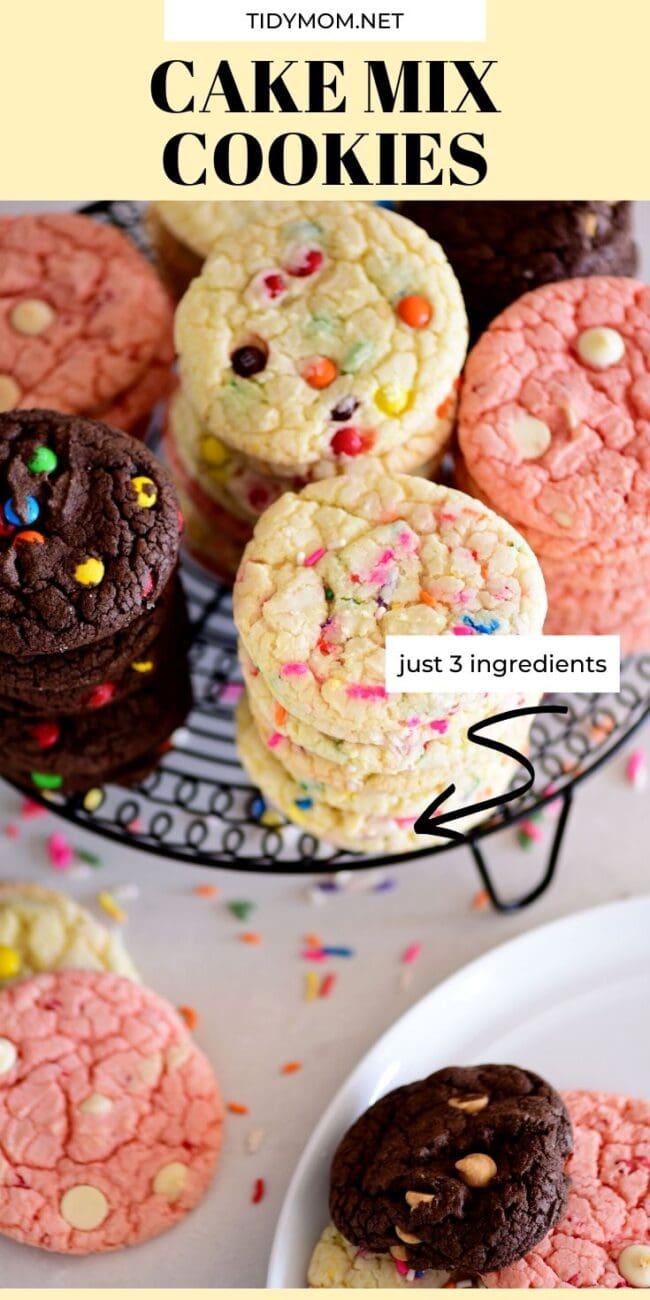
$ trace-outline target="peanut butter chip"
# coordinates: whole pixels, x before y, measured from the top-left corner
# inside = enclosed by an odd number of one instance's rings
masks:
[[[395,1232],[399,1239],[405,1243],[415,1245],[421,1243],[421,1239],[410,1233],[403,1231],[397,1226],[395,1226]]]
[[[408,1257],[406,1249],[402,1246],[390,1246],[390,1253],[393,1258],[403,1263],[407,1261]]]
[[[10,318],[11,324],[16,332],[29,336],[35,336],[44,332],[55,320],[56,314],[50,304],[43,300],[37,299],[25,299],[13,308]]]
[[[481,1113],[489,1104],[489,1099],[487,1095],[477,1095],[475,1096],[452,1098],[448,1099],[448,1105],[453,1108],[471,1114]]]
[[[413,1191],[409,1191],[404,1195],[407,1203],[411,1209],[416,1208],[418,1205],[423,1204],[430,1203],[434,1198],[432,1193],[428,1193]]]
[[[59,1208],[62,1217],[71,1228],[83,1231],[91,1231],[101,1226],[109,1211],[108,1203],[103,1193],[91,1185],[80,1184],[69,1189],[61,1199]]]
[[[473,1153],[455,1162],[455,1167],[459,1172],[464,1183],[468,1186],[475,1188],[481,1188],[488,1185],[497,1173],[497,1167],[494,1161],[490,1156],[483,1153]]]
[[[17,405],[20,399],[20,389],[13,377],[6,374],[0,374],[0,412],[8,411],[14,409]]]
[[[592,327],[583,331],[580,335],[577,342],[577,350],[581,359],[593,367],[603,369],[615,364],[622,359],[625,351],[625,344],[621,335],[615,330],[609,327]]]
[[[632,1287],[650,1288],[650,1243],[636,1243],[625,1247],[618,1256],[618,1267],[623,1277]]]
[[[585,213],[582,219],[583,231],[590,240],[596,234],[598,227],[598,217],[594,212]]]
[[[188,1170],[187,1166],[180,1162],[171,1162],[158,1170],[153,1182],[153,1189],[155,1193],[163,1196],[170,1201],[174,1201],[178,1199],[186,1186]]]
[[[522,412],[517,415],[512,422],[510,431],[515,444],[523,459],[527,460],[540,458],[548,449],[551,444],[551,432],[547,424],[541,420]]]

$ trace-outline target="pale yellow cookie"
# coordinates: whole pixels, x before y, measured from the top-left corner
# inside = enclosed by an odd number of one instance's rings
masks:
[[[234,590],[234,617],[244,646],[277,701],[295,717],[338,739],[380,745],[414,716],[423,724],[445,721],[461,708],[485,714],[498,712],[500,696],[386,693],[384,643],[388,634],[474,635],[536,634],[542,630],[546,609],[544,582],[536,557],[515,530],[482,504],[452,489],[415,477],[370,474],[366,476],[331,479],[285,495],[262,516],[245,550]]]
[[[447,420],[467,347],[467,324],[459,285],[440,247],[408,220],[371,204],[343,202],[268,206],[265,215],[238,232],[224,236],[179,305],[176,317],[176,339],[183,385],[204,426],[219,439],[245,455],[270,464],[280,474],[304,473],[325,460],[344,467],[369,455],[383,456],[419,437],[431,439],[442,419],[441,438],[448,440]]]
[[[109,929],[73,900],[60,893],[32,883],[7,882],[0,884],[0,950],[4,950],[6,968],[9,972],[7,953],[13,954],[13,973],[0,981],[0,988],[13,980],[34,974],[72,968],[111,972],[138,981],[139,976],[117,933]]]
[[[429,1269],[420,1276],[400,1271],[390,1255],[376,1255],[359,1249],[346,1240],[331,1223],[324,1231],[313,1252],[308,1271],[308,1283],[311,1288],[346,1288],[374,1289],[412,1286],[430,1288],[443,1288],[448,1280],[449,1274]]]

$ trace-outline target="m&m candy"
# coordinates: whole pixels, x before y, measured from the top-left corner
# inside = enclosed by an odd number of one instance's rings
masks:
[[[18,514],[14,505],[13,499],[8,500],[4,505],[3,509],[6,522],[15,527],[19,527],[24,524],[30,525],[36,521],[39,515],[40,511],[38,503],[32,495],[25,498],[22,519]]]
[[[413,294],[402,297],[397,306],[397,314],[403,322],[413,328],[423,328],[432,320],[433,310],[430,302],[422,296]]]
[[[336,364],[329,358],[322,356],[314,356],[303,364],[301,373],[307,384],[316,389],[323,389],[327,387],[336,379],[338,372]]]
[[[131,484],[135,491],[138,506],[145,509],[151,508],[156,503],[158,494],[156,486],[152,479],[146,476],[137,476],[131,479]]]
[[[93,557],[89,557],[77,565],[75,572],[75,578],[81,585],[90,586],[95,586],[101,583],[105,574],[105,566],[101,560]]]
[[[58,464],[58,458],[55,452],[46,446],[41,446],[36,448],[26,463],[29,471],[35,474],[50,473],[54,471]]]

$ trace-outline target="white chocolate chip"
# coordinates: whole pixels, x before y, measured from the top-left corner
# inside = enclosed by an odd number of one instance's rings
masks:
[[[455,1167],[460,1174],[463,1181],[468,1187],[481,1188],[488,1185],[497,1173],[497,1166],[493,1158],[484,1153],[473,1153],[455,1162]]]
[[[584,232],[589,239],[592,239],[598,229],[598,218],[597,213],[589,212],[582,217],[582,224]]]
[[[618,1256],[618,1268],[625,1280],[633,1287],[650,1288],[650,1243],[636,1243],[625,1247]]]
[[[415,1208],[421,1204],[426,1204],[431,1202],[434,1198],[433,1194],[415,1191],[409,1191],[404,1195],[407,1203],[411,1209]]]
[[[10,411],[16,407],[20,399],[20,390],[18,385],[11,375],[4,374],[0,374],[0,412]]]
[[[187,1059],[190,1053],[190,1045],[188,1041],[182,1040],[171,1045],[167,1051],[166,1058],[166,1063],[168,1071],[173,1071],[180,1067]]]
[[[6,1038],[0,1036],[0,1075],[8,1073],[15,1065],[17,1058],[17,1050],[13,1042]]]
[[[513,440],[523,459],[536,459],[542,456],[548,449],[551,444],[552,438],[551,432],[547,424],[541,420],[523,412],[517,415],[512,422],[510,429]]]
[[[111,1100],[104,1095],[97,1093],[92,1093],[81,1104],[79,1108],[81,1113],[95,1115],[103,1115],[109,1112],[112,1108],[113,1104]]]
[[[156,1052],[145,1058],[141,1062],[138,1067],[138,1072],[141,1079],[146,1086],[154,1086],[157,1082],[160,1076],[162,1069],[162,1057],[160,1052]]]
[[[171,1162],[158,1170],[153,1182],[153,1189],[155,1193],[163,1196],[170,1201],[175,1201],[182,1193],[187,1183],[188,1167],[180,1162]]]
[[[463,1098],[449,1098],[447,1104],[452,1108],[471,1114],[479,1113],[487,1107],[489,1103],[489,1099],[487,1095],[476,1095]]]
[[[421,1244],[421,1239],[410,1233],[403,1231],[397,1226],[395,1226],[395,1232],[399,1239],[406,1244],[413,1244],[411,1245]]]
[[[560,526],[568,528],[572,526],[573,522],[572,516],[568,513],[564,511],[559,510],[553,513],[553,517]]]
[[[24,335],[33,336],[43,333],[55,320],[56,314],[50,304],[40,299],[25,299],[14,307],[10,316],[11,325],[17,332]]]
[[[581,333],[577,342],[577,350],[581,359],[591,366],[602,369],[606,368],[615,364],[623,357],[625,350],[625,344],[621,335],[615,330],[609,327],[591,327]]]
[[[108,1215],[109,1207],[107,1200],[103,1193],[92,1185],[80,1184],[69,1189],[61,1199],[59,1208],[62,1217],[71,1228],[83,1231],[91,1231],[100,1227]]]

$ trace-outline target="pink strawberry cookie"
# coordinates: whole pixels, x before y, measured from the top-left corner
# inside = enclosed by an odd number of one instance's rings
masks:
[[[495,319],[468,357],[459,416],[459,441],[471,477],[503,516],[557,537],[597,538],[606,530],[611,537],[643,538],[650,511],[650,287],[628,278],[594,277],[546,285],[525,295]]]
[[[574,1152],[569,1165],[572,1185],[565,1217],[532,1252],[522,1260],[484,1278],[487,1287],[508,1288],[566,1288],[650,1286],[650,1103],[607,1094],[575,1091],[564,1095],[574,1128]]]
[[[212,1069],[169,1004],[149,990],[126,979],[106,973],[67,970],[32,978],[5,991],[0,999],[0,1232],[25,1243],[59,1252],[81,1254],[111,1250],[141,1242],[173,1226],[201,1200],[212,1178],[221,1142],[222,1107]]]

